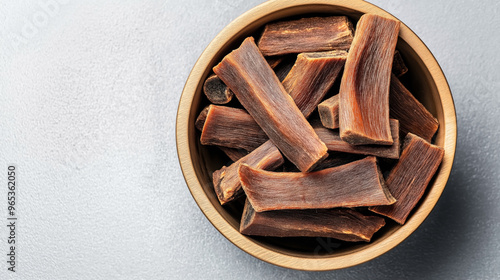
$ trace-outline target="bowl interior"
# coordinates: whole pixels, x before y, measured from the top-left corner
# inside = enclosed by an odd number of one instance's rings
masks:
[[[271,12],[256,16],[252,20],[245,22],[238,22],[227,28],[232,28],[236,30],[233,35],[222,41],[216,42],[217,38],[210,44],[217,42],[221,47],[201,55],[206,60],[203,68],[197,69],[200,79],[193,81],[194,96],[186,109],[187,113],[187,143],[190,152],[189,156],[194,170],[194,177],[199,182],[203,194],[208,200],[210,205],[223,219],[228,227],[232,227],[234,231],[238,231],[244,201],[240,200],[225,206],[220,205],[214,192],[211,176],[214,171],[229,163],[227,158],[221,151],[214,147],[200,145],[200,132],[196,130],[194,126],[195,120],[202,109],[209,104],[202,91],[203,83],[210,73],[212,68],[228,53],[239,46],[246,37],[253,36],[257,39],[265,24],[277,20],[312,16],[347,15],[355,25],[361,15],[368,11],[375,12],[384,16],[390,15],[378,8],[370,4],[366,10],[332,4],[305,4],[275,9]],[[374,235],[371,243],[354,243],[350,244],[326,238],[280,238],[240,236],[241,240],[236,241],[228,238],[240,247],[239,242],[251,242],[263,248],[288,256],[303,258],[327,258],[338,257],[385,244],[387,238],[402,231],[406,226],[400,226],[387,219],[387,225]],[[410,71],[400,79],[420,102],[439,120],[440,126],[434,140],[435,144],[443,147],[445,143],[446,124],[443,104],[435,81],[424,61],[409,43],[404,36],[399,36],[397,47]],[[436,178],[434,178],[420,202],[415,208],[409,218],[407,224],[411,224],[414,214],[426,203],[428,194],[432,190]],[[209,217],[212,223],[220,230],[222,229]],[[419,217],[418,225],[426,218]],[[197,199],[200,208],[204,208]],[[417,228],[414,224],[410,230]],[[439,169],[436,176],[441,174]],[[442,188],[437,195],[441,194]]]

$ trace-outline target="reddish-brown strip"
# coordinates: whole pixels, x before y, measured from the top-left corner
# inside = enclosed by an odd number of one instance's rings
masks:
[[[224,166],[213,173],[213,182],[215,191],[221,204],[224,204],[237,198],[243,194],[243,193],[238,175],[238,169],[241,163],[260,169],[267,170],[273,170],[283,164],[284,160],[280,152],[271,141],[268,141],[247,155],[227,167]]]
[[[344,66],[347,56],[347,51],[331,51],[327,52],[301,53],[298,56],[295,64],[286,77],[282,82],[285,89],[290,95],[298,107],[306,118],[312,113],[324,97],[335,81],[340,72]]]
[[[324,127],[331,129],[335,129],[339,128],[339,117],[338,113],[339,103],[339,95],[337,94],[325,100],[318,105],[318,112],[322,123]]]
[[[399,122],[392,118],[390,121],[391,128],[391,132],[393,139],[393,144],[389,146],[387,145],[352,145],[344,141],[340,138],[338,130],[331,130],[319,125],[313,126],[317,134],[326,145],[330,151],[334,151],[357,154],[371,155],[384,158],[397,159],[399,158],[400,151],[399,128]]]
[[[400,131],[403,137],[410,132],[421,137],[430,143],[438,128],[439,124],[437,120],[404,86],[395,75],[392,75],[390,93],[390,116],[399,120],[400,122]]]
[[[389,91],[392,63],[400,25],[399,21],[385,18],[371,14],[365,14],[360,19],[357,25],[355,36],[350,49],[340,87],[339,113],[340,135],[343,140],[354,145],[372,144],[389,145],[393,143],[390,131],[389,114]]]
[[[248,154],[248,152],[242,149],[230,148],[221,146],[217,147],[222,151],[234,162],[238,160],[244,156]],[[210,106],[206,106],[200,113],[195,122],[195,126],[198,130],[203,131],[203,127],[205,123]],[[248,115],[246,112],[244,113]]]
[[[353,38],[353,27],[347,17],[343,16],[333,16],[329,17],[318,17],[304,18],[296,20],[283,21],[267,24],[258,43],[259,47],[263,54],[267,56],[294,53],[310,52],[334,50],[348,50]]]
[[[444,155],[444,150],[409,132],[405,139],[404,149],[398,162],[388,176],[386,183],[390,191],[397,200],[397,202],[389,206],[378,206],[368,208],[374,212],[386,216],[394,220],[400,224],[404,224],[411,211],[419,201],[433,176],[437,170],[441,162]]]
[[[218,146],[218,148],[222,151],[234,162],[245,156],[250,152],[247,151],[242,149],[232,148],[222,146]],[[195,126],[198,130],[203,131],[203,129],[207,116],[210,106],[210,105],[206,107],[200,112],[200,113],[195,122]],[[245,122],[244,126],[254,125],[252,126],[256,126],[250,129],[256,129],[261,130],[260,128],[255,122],[252,117],[251,121]],[[251,117],[248,113],[244,112],[246,116],[251,118]]]
[[[247,199],[244,209],[240,226],[240,232],[247,235],[286,237],[326,237],[335,238],[341,240],[354,242],[361,241],[369,242],[375,232],[376,232],[385,225],[385,220],[381,217],[364,215],[355,210],[342,208],[334,209],[292,210],[287,210],[260,212],[256,212]]]
[[[327,157],[327,148],[318,137],[290,96],[285,90],[273,71],[264,58],[255,44],[253,38],[249,37],[242,43],[240,47],[226,56],[213,70],[235,94],[240,102],[282,153],[303,172],[309,171],[319,162]]]
[[[394,56],[392,68],[392,73],[398,77],[402,76],[403,75],[408,72],[408,69],[404,62],[404,61],[399,51],[397,49],[394,54]]]
[[[367,158],[337,167],[330,168],[308,173],[274,172],[265,171],[251,167],[245,164],[239,165],[239,179],[247,197],[254,208],[257,212],[275,210],[300,209],[315,209],[341,207],[351,207],[381,205],[388,205],[394,203],[394,199],[386,188],[375,157],[367,157]]]
[[[251,151],[258,147],[268,140],[267,136],[248,113],[244,110],[225,106],[210,105],[203,128],[200,140],[202,145],[215,145],[233,148],[244,149],[248,151]]]

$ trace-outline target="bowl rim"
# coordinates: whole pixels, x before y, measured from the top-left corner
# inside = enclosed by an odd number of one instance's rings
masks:
[[[399,20],[391,14],[375,5],[362,0],[269,0],[249,10],[235,19],[228,25],[213,39],[200,56],[193,67],[184,87],[179,103],[176,122],[176,140],[178,157],[185,180],[192,195],[202,212],[218,231],[236,246],[251,255],[259,259],[278,266],[300,270],[321,271],[339,269],[357,265],[375,258],[387,252],[403,241],[417,229],[431,212],[442,193],[450,175],[456,150],[457,126],[455,107],[449,86],[443,72],[435,58],[427,47],[417,35],[401,21],[399,37],[406,41],[421,59],[434,81],[443,107],[444,131],[444,146],[445,154],[432,188],[425,198],[425,205],[416,210],[404,225],[392,232],[390,236],[371,246],[336,256],[301,257],[274,251],[259,244],[242,234],[232,226],[221,216],[205,194],[191,161],[191,150],[189,144],[189,119],[190,111],[198,85],[214,54],[241,30],[240,28],[265,16],[283,10],[298,6],[318,5],[339,6],[365,13],[372,13]]]

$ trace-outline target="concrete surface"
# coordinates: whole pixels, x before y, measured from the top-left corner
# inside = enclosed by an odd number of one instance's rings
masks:
[[[7,166],[14,163],[17,168],[17,273],[7,271],[8,228],[2,225],[0,232],[0,279],[351,279],[500,279],[500,175],[499,150],[500,88],[499,71],[500,21],[498,1],[442,0],[372,1],[399,18],[417,33],[435,55],[448,79],[456,104],[459,130],[458,149],[451,178],[436,208],[418,230],[398,247],[373,261],[348,269],[322,273],[300,272],[273,266],[252,257],[234,246],[215,230],[198,208],[185,185],[176,156],[174,130],[177,105],[185,81],[197,58],[215,35],[234,18],[264,1],[260,0],[175,1],[171,0],[117,0],[61,1],[49,0],[29,1],[5,0],[0,2],[0,199],[0,220],[7,225]]]

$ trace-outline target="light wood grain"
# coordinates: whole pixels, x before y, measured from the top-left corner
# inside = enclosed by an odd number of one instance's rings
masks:
[[[441,165],[422,199],[411,214],[404,226],[388,225],[369,244],[357,245],[323,255],[317,255],[287,248],[281,244],[266,242],[242,235],[238,230],[240,221],[237,213],[228,208],[223,208],[218,202],[211,183],[211,173],[224,163],[225,158],[221,152],[199,144],[199,134],[196,130],[194,124],[197,116],[207,103],[203,99],[202,84],[210,73],[212,67],[218,63],[226,53],[237,47],[245,37],[252,35],[267,22],[287,17],[314,13],[347,15],[353,20],[357,20],[363,13],[372,13],[391,18],[395,17],[372,4],[359,0],[275,0],[266,2],[241,15],[219,33],[200,56],[186,82],[178,108],[176,131],[178,156],[185,179],[191,193],[200,208],[213,225],[234,244],[246,252],[260,259],[273,264],[294,269],[319,271],[337,269],[353,266],[370,260],[392,249],[405,239],[423,222],[437,202],[448,180],[455,155],[457,134],[457,126],[454,103],[448,84],[437,62],[425,45],[406,25],[402,23],[397,48],[402,54],[409,69],[407,86],[416,97],[439,121],[440,125],[434,143],[444,148],[445,154]]]

